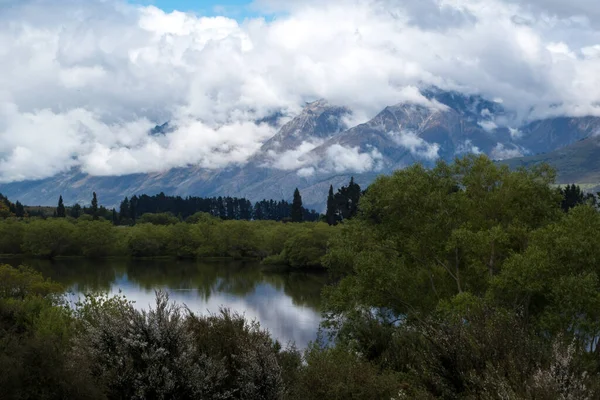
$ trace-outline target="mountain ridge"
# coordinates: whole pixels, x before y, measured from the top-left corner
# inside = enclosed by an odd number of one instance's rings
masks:
[[[450,160],[465,153],[482,153],[498,159],[556,151],[600,132],[600,117],[558,117],[529,122],[513,128],[506,123],[514,116],[500,104],[475,95],[467,95],[430,88],[422,91],[425,102],[403,102],[386,107],[369,120],[355,126],[347,126],[353,112],[348,108],[331,104],[322,99],[307,104],[300,114],[283,124],[276,134],[264,142],[259,150],[242,165],[233,165],[220,169],[207,169],[196,166],[180,167],[161,172],[115,176],[89,176],[76,169],[42,180],[0,184],[0,192],[27,205],[54,205],[61,194],[67,204],[88,202],[92,192],[97,192],[102,204],[114,207],[126,196],[164,192],[170,195],[219,196],[245,197],[253,201],[268,199],[290,199],[295,188],[300,188],[306,207],[323,210],[327,191],[330,184],[337,188],[347,183],[352,175],[363,188],[378,176],[417,162],[432,166],[437,159]],[[163,135],[177,129],[168,122],[155,128],[151,134]]]

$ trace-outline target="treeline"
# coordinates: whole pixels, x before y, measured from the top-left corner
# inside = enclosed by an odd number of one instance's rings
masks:
[[[111,221],[114,225],[133,225],[146,214],[168,214],[182,221],[199,212],[206,213],[224,220],[267,220],[289,222],[308,222],[323,221],[332,226],[357,215],[359,198],[364,194],[358,184],[351,178],[349,185],[340,187],[335,195],[331,185],[327,199],[327,210],[324,216],[315,211],[303,208],[300,190],[295,190],[292,203],[283,200],[277,201],[264,199],[253,204],[245,198],[229,197],[217,197],[207,198],[190,196],[186,197],[176,196],[168,196],[162,193],[153,196],[145,195],[125,197],[117,209],[109,209],[101,205],[96,193],[92,193],[92,197],[89,206],[74,205],[65,206],[62,196],[59,196],[57,207],[53,210],[48,207],[25,207],[18,201],[14,203],[0,193],[0,218],[59,217],[57,218],[71,217],[76,219],[84,216]]]
[[[109,221],[96,221],[89,219],[60,218],[23,220],[13,219],[0,220],[0,255],[20,255],[39,258],[74,257],[98,258],[115,257],[149,257],[257,259],[271,264],[286,265],[297,268],[321,266],[321,258],[326,254],[328,242],[334,228],[322,223],[285,224],[272,221],[224,221],[205,213],[197,213],[182,222],[168,214],[144,214],[135,226],[115,226]]]
[[[146,195],[127,197],[121,202],[118,209],[109,209],[99,204],[99,200],[96,193],[92,193],[91,201],[89,206],[82,206],[78,204],[70,206],[65,205],[62,196],[59,197],[57,207],[48,214],[43,211],[49,207],[26,207],[19,202],[13,203],[0,194],[0,218],[54,217],[66,217],[79,218],[86,215],[95,220],[102,219],[111,221],[116,225],[133,225],[141,217],[146,214],[170,214],[182,221],[199,212],[206,213],[224,220],[266,220],[290,222],[314,222],[321,219],[321,215],[317,211],[303,208],[300,192],[296,189],[293,203],[282,200],[262,200],[253,204],[245,198],[229,197],[220,197],[206,198],[189,196],[184,198],[177,196],[168,196],[163,193],[152,196]]]
[[[293,204],[286,201],[263,200],[252,204],[248,199],[232,197],[215,197],[211,198],[170,196],[161,193],[154,196],[143,195],[139,196],[134,196],[130,199],[126,197],[120,204],[118,215],[120,224],[130,224],[145,214],[162,213],[169,213],[181,219],[185,219],[198,212],[206,213],[224,220],[265,220],[299,222],[304,221],[313,222],[319,220],[320,214],[313,210],[309,210],[302,207],[301,199],[299,204],[301,215],[300,219],[292,220]]]

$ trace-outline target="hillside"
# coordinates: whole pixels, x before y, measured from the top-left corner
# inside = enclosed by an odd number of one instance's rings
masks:
[[[592,186],[600,184],[600,137],[593,136],[548,153],[533,156],[510,159],[503,161],[513,168],[521,166],[529,167],[541,163],[547,163],[556,169],[557,173],[557,183],[573,183],[586,184],[586,186]]]

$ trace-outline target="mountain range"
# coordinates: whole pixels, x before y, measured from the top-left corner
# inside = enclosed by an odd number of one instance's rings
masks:
[[[600,188],[600,136],[594,135],[553,151],[542,154],[505,160],[503,162],[507,164],[512,168],[525,167],[530,167],[537,164],[546,163],[554,167],[557,172],[557,183],[563,184],[578,183],[585,191],[597,192]]]
[[[404,102],[387,107],[365,123],[350,127],[352,113],[350,109],[319,100],[306,105],[300,114],[293,117],[245,163],[221,169],[209,169],[192,166],[154,173],[119,176],[90,176],[76,169],[43,180],[15,182],[0,185],[0,192],[12,199],[30,205],[55,205],[60,194],[67,204],[77,203],[88,204],[93,191],[97,192],[101,203],[107,206],[116,206],[127,195],[164,193],[172,195],[219,196],[245,197],[254,201],[264,199],[290,199],[295,188],[300,188],[305,206],[323,210],[329,184],[337,188],[347,183],[352,175],[363,188],[378,176],[417,162],[430,166],[438,159],[450,160],[465,153],[484,153],[497,160],[504,160],[513,166],[549,161],[559,168],[559,179],[565,182],[600,181],[600,141],[596,136],[600,131],[600,117],[556,117],[510,126],[516,115],[505,109],[500,101],[491,101],[478,96],[430,88],[422,91],[424,99],[416,102]],[[153,129],[151,135],[165,135],[176,129],[168,122]],[[277,124],[283,115],[277,113],[259,123]]]

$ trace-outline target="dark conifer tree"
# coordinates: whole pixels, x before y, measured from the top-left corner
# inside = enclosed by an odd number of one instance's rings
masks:
[[[136,219],[139,214],[138,204],[139,200],[137,196],[134,195],[131,199],[129,203],[130,209],[130,216],[131,220],[135,223]]]
[[[222,219],[224,220],[227,219],[227,215],[226,208],[224,203],[224,199],[222,197],[218,197],[217,202],[219,203],[217,204],[218,210],[218,216]]]
[[[234,199],[230,197],[226,197],[226,209],[227,219],[232,220],[236,219],[235,214],[235,208]]]
[[[127,221],[131,219],[131,213],[130,202],[128,198],[129,197],[125,197],[123,201],[121,202],[119,210],[119,216],[121,221]]]
[[[292,222],[302,222],[303,220],[303,212],[302,199],[299,191],[297,187],[294,192],[292,205],[291,210],[291,216]]]
[[[112,211],[112,221],[113,225],[117,225],[119,224],[119,220],[117,212],[115,208],[113,208]]]
[[[561,204],[561,208],[566,212],[575,207],[585,202],[585,196],[583,192],[579,186],[572,184],[573,185],[568,185],[563,189],[559,189],[563,197]]]
[[[70,207],[70,216],[76,219],[80,217],[82,212],[82,207],[77,203]]]
[[[21,218],[25,217],[25,212],[23,204],[18,201],[17,201],[15,205],[15,213],[16,217]]]
[[[361,195],[361,189],[359,185],[354,182],[354,178],[352,177],[349,184],[348,191],[348,214],[347,218],[353,218],[358,212],[358,206]]]
[[[63,200],[62,195],[59,197],[58,205],[56,211],[56,216],[60,218],[62,218],[66,217],[66,211]]]
[[[336,203],[333,190],[333,186],[331,184],[330,186],[329,193],[327,199],[327,201],[326,220],[329,225],[334,225],[337,223],[336,218]]]
[[[96,192],[93,192],[93,197],[92,199],[90,211],[92,216],[94,220],[98,220],[99,216],[98,215],[98,202]]]
[[[256,202],[254,206],[253,215],[253,219],[256,220],[262,220],[264,216],[261,202]]]

